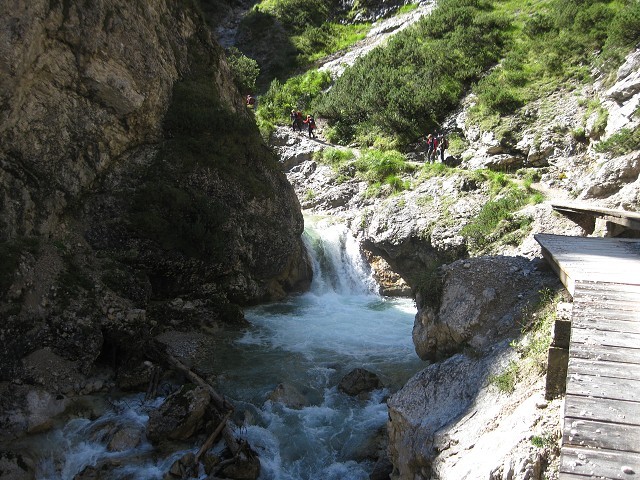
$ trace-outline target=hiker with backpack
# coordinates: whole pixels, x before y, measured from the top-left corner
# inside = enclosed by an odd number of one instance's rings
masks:
[[[435,162],[437,158],[438,152],[439,141],[439,137],[437,133],[435,133],[432,139],[432,146],[430,163],[431,161]]]
[[[315,121],[313,116],[309,114],[308,114],[306,118],[303,123],[307,124],[308,126],[308,133],[310,138],[315,138],[315,133],[314,135],[313,131],[316,127]]]
[[[302,132],[303,124],[302,112],[298,110],[296,113],[296,124],[299,131]]]
[[[448,139],[444,134],[441,136],[440,145],[440,154],[441,162],[444,163],[445,155],[445,150],[448,148],[449,144]]]
[[[426,156],[428,162],[432,161],[431,160],[431,156],[433,151],[433,138],[432,134],[428,134],[426,138],[427,151]]]
[[[298,119],[297,114],[295,110],[291,110],[290,117],[291,125],[293,132],[295,132],[297,127],[300,131],[302,131],[298,124]]]

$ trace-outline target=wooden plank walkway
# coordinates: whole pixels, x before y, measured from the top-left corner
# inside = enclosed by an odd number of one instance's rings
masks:
[[[573,307],[563,434],[559,480],[594,478],[617,479],[640,479],[640,240],[601,238],[573,237],[539,234],[536,239],[542,247],[543,254],[558,274],[574,299]]]
[[[611,209],[599,207],[592,204],[582,203],[553,203],[552,206],[553,209],[566,215],[571,218],[582,217],[599,218],[612,223],[636,230],[640,230],[640,213],[636,212],[628,211],[617,209]]]

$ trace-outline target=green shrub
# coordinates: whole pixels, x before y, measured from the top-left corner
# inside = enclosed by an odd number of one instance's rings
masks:
[[[419,3],[407,3],[398,9],[395,13],[396,16],[405,14],[411,12],[415,10],[419,7]]]
[[[349,149],[327,148],[314,153],[314,160],[324,164],[328,164],[334,168],[334,170],[338,171],[346,164],[352,161],[355,157],[354,152]]]
[[[435,163],[425,163],[420,169],[418,180],[420,183],[434,177],[446,177],[460,172],[460,170],[448,166],[442,163],[437,162]]]
[[[511,361],[507,367],[499,374],[490,376],[489,381],[491,384],[497,387],[499,391],[509,394],[515,390],[515,386],[518,380],[518,365],[515,361]]]
[[[531,203],[540,203],[545,198],[538,192],[532,192],[512,184],[506,177],[492,173],[489,177],[490,189],[494,192],[498,192],[497,197],[488,201],[470,223],[464,226],[460,233],[469,240],[471,248],[476,251],[481,251],[495,241],[503,240],[511,243],[520,236],[513,236],[514,231],[528,228],[531,222],[527,217],[514,217],[513,213],[525,205]],[[481,172],[477,178],[481,178],[487,172]],[[506,181],[507,187],[498,187]],[[510,233],[510,238],[502,238]]]
[[[578,142],[583,143],[587,143],[587,139],[585,129],[582,127],[578,127],[571,132],[572,137]]]
[[[350,142],[355,135],[359,142],[365,133],[378,130],[398,140],[400,145],[414,141],[427,130],[433,130],[456,105],[467,85],[479,78],[481,74],[499,58],[502,52],[504,31],[508,24],[503,18],[490,12],[491,3],[480,0],[442,0],[434,13],[392,38],[385,47],[374,49],[369,55],[361,58],[337,80],[332,89],[317,102],[316,111],[329,120],[331,125],[345,124],[352,128],[339,128],[334,134],[342,134],[341,142]]]
[[[239,91],[243,94],[247,94],[255,91],[256,87],[256,81],[260,72],[257,62],[241,53],[237,48],[231,47],[227,52],[227,59],[233,75],[235,83]]]
[[[448,136],[449,146],[448,150],[449,154],[455,157],[460,155],[468,148],[469,144],[463,136],[456,132],[454,132]]]
[[[311,70],[303,74],[289,79],[283,84],[277,80],[273,80],[267,92],[259,98],[257,113],[258,121],[262,123],[277,124],[288,124],[290,111],[295,110],[307,111],[313,99],[320,94],[322,90],[330,84],[330,74],[325,71]]]
[[[414,167],[407,163],[403,154],[397,151],[382,151],[369,149],[365,151],[354,163],[357,170],[368,182],[383,182],[389,177],[397,175],[401,173],[413,171]]]
[[[596,66],[610,71],[619,65],[619,61],[635,44],[640,35],[640,3],[636,1],[558,0],[525,3],[507,0],[496,4],[510,20],[513,28],[509,32],[509,46],[500,65],[491,71],[474,89],[479,99],[472,111],[472,119],[487,130],[496,128],[505,120],[495,115],[516,114],[528,101],[548,94],[569,80],[583,82],[591,79],[590,71]]]
[[[329,14],[330,2],[320,0],[312,2],[305,0],[265,0],[255,5],[254,9],[258,11],[272,15],[281,23],[292,29],[297,33],[301,32],[310,25],[315,26],[320,26]]]
[[[396,175],[389,175],[384,179],[384,183],[390,186],[393,193],[398,193],[410,189],[410,182],[406,180],[402,180],[401,178]]]
[[[618,10],[614,18],[608,23],[607,37],[604,47],[605,58],[612,58],[619,61],[630,49],[635,47],[640,37],[640,2],[633,0],[618,2],[622,5]]]
[[[623,155],[636,150],[640,150],[640,129],[627,129],[625,128],[614,134],[606,140],[599,143],[595,146],[595,150],[602,153],[606,152],[616,156]]]
[[[326,22],[319,26],[308,27],[299,35],[295,36],[292,40],[299,52],[299,62],[303,64],[309,64],[348,47],[363,39],[371,28],[371,24],[367,23],[349,25],[330,22]]]

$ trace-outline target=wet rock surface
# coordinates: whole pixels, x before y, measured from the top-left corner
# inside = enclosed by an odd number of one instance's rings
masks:
[[[362,368],[356,368],[342,378],[338,385],[339,390],[351,396],[358,396],[369,393],[377,389],[383,388],[383,385],[378,376],[374,373]]]
[[[301,409],[309,405],[309,400],[293,385],[285,383],[279,383],[276,387],[267,397],[270,401],[281,403],[290,408],[297,409]]]
[[[202,429],[209,418],[209,408],[211,399],[207,391],[199,387],[191,388],[183,387],[177,392],[168,397],[160,407],[149,414],[149,421],[146,428],[146,437],[154,444],[169,440],[186,440]]]
[[[518,336],[527,308],[538,303],[541,290],[548,288],[559,289],[560,285],[554,274],[540,262],[516,257],[482,257],[456,261],[442,268],[442,294],[437,312],[418,299],[418,312],[413,331],[414,344],[420,357],[431,361],[446,357],[464,348],[470,348],[478,352],[485,352],[506,338]],[[545,268],[540,272],[539,267]]]

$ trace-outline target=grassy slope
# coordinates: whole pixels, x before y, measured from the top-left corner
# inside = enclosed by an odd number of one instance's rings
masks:
[[[441,0],[433,14],[397,35],[385,47],[377,49],[347,70],[328,93],[301,92],[299,98],[306,94],[305,104],[330,120],[329,138],[334,142],[347,143],[355,140],[364,145],[387,145],[395,148],[415,141],[424,131],[437,129],[446,116],[457,108],[459,100],[471,90],[479,96],[473,113],[473,120],[487,130],[499,128],[504,116],[518,113],[524,105],[569,83],[590,82],[594,67],[604,72],[613,72],[623,57],[635,44],[640,34],[640,2],[633,0],[598,1],[594,0],[461,0]],[[270,121],[279,122],[278,115],[285,115],[287,105],[275,103]],[[287,89],[287,84],[279,83],[276,88]],[[277,92],[269,91],[270,98],[277,97]]]

